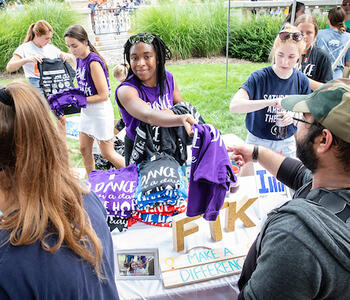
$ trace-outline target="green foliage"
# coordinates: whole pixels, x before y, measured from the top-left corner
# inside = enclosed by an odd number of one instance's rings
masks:
[[[328,24],[327,23],[327,19],[328,19],[327,15],[322,15],[318,14],[314,16],[316,19],[318,24],[318,28],[319,30],[321,29],[325,29]]]
[[[230,56],[237,58],[249,60],[255,62],[267,62],[274,40],[281,28],[283,18],[267,16],[261,16],[257,15],[245,20],[232,24],[230,32],[229,52]]]
[[[134,33],[143,32],[149,32],[154,33],[160,36],[171,50],[175,58],[185,59],[191,57],[208,57],[220,54],[225,45],[226,33],[226,10],[222,2],[208,2],[201,4],[192,4],[180,5],[173,3],[165,3],[158,6],[141,9],[136,11],[136,15],[132,29]]]
[[[23,10],[0,11],[0,24],[4,24],[0,26],[0,71],[5,69],[7,63],[11,58],[16,48],[23,42],[30,24],[42,19],[48,21],[54,29],[54,33],[52,43],[62,50],[67,51],[63,35],[68,26],[79,22],[78,14],[69,7],[66,3],[62,3],[55,1],[50,1],[36,0],[31,3]]]

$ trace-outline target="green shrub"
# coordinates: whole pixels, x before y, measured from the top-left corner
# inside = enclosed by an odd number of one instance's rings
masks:
[[[45,1],[35,0],[23,10],[0,11],[0,38],[0,71],[3,71],[6,67],[7,62],[11,59],[16,48],[23,42],[30,24],[42,19],[48,21],[54,29],[54,34],[52,39],[52,43],[62,50],[67,51],[63,35],[68,26],[79,22],[78,14],[70,8],[67,4],[54,1]]]
[[[159,6],[146,8],[137,10],[132,29],[134,33],[143,32],[151,32],[160,36],[171,50],[175,58],[185,59],[191,57],[208,57],[220,54],[225,45],[226,35],[226,10],[222,2],[208,2],[201,4],[192,4],[180,5],[172,3],[164,3]]]
[[[280,30],[283,21],[282,18],[267,16],[254,16],[241,22],[232,24],[230,31],[229,52],[230,56],[237,58],[258,62],[267,62],[274,40]]]

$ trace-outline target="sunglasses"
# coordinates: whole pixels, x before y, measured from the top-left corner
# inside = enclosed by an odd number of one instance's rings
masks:
[[[282,40],[288,40],[291,36],[294,41],[298,42],[302,40],[304,36],[303,35],[301,32],[291,32],[283,31],[279,33],[279,38]]]
[[[154,39],[154,35],[153,34],[145,33],[144,34],[140,34],[132,36],[129,39],[129,43],[130,41],[131,45],[138,44],[136,43],[143,42],[149,44],[151,44],[152,43]]]

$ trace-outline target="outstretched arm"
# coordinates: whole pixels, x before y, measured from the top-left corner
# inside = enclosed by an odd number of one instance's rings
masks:
[[[128,86],[123,86],[118,89],[117,96],[120,102],[130,115],[139,120],[152,125],[164,127],[171,127],[184,126],[188,134],[191,136],[193,136],[192,125],[196,123],[192,115],[188,114],[180,115],[170,114],[164,111],[158,111],[151,108],[147,103],[140,99],[137,91],[135,88]]]
[[[279,169],[282,163],[286,157],[285,157],[278,153],[270,149],[260,146],[258,148],[258,153],[257,159],[260,164],[269,172],[274,176],[276,176]],[[242,166],[249,162],[252,162],[253,153],[254,145],[250,145],[246,144],[247,145],[234,146],[226,148],[228,152],[233,152],[230,156],[231,160],[234,160],[238,165]]]
[[[279,103],[278,99],[268,100],[257,100],[251,101],[249,97],[248,93],[245,89],[241,88],[240,88],[234,96],[231,101],[230,106],[230,111],[236,113],[246,113],[256,111],[264,108],[268,106],[277,106],[280,104]]]

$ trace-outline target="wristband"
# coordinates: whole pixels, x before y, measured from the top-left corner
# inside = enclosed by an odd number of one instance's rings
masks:
[[[252,155],[252,160],[253,162],[257,162],[258,158],[258,149],[259,151],[258,145],[254,145],[254,147]]]

